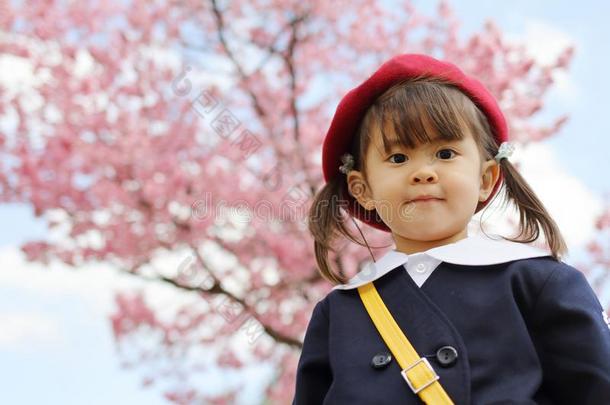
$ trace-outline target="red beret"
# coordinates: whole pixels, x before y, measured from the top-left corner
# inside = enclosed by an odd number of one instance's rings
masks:
[[[328,182],[336,176],[342,175],[338,168],[342,165],[341,157],[344,153],[348,153],[357,129],[368,107],[382,94],[395,83],[407,78],[421,76],[438,77],[453,83],[471,99],[486,116],[493,131],[498,145],[508,140],[508,130],[504,116],[492,94],[477,80],[464,74],[458,67],[451,63],[420,54],[402,54],[394,57],[382,64],[379,69],[361,84],[347,93],[339,103],[331,124],[324,140],[322,154],[322,164],[325,181]],[[342,198],[348,202],[347,207],[349,214],[378,229],[386,231],[391,231],[377,216],[370,212],[365,215],[365,211],[350,194],[346,193]],[[496,192],[501,182],[501,176],[488,199],[482,203],[481,208],[487,204]]]

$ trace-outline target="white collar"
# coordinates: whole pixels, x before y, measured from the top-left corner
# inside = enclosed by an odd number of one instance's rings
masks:
[[[552,255],[549,251],[541,249],[530,244],[508,241],[497,235],[493,237],[482,234],[473,234],[459,241],[412,254],[407,254],[394,249],[389,251],[374,263],[370,262],[365,265],[363,269],[353,277],[345,284],[336,285],[332,289],[352,289],[379,278],[398,266],[406,265],[410,259],[421,256],[433,258],[448,263],[473,266],[498,264],[521,259]]]

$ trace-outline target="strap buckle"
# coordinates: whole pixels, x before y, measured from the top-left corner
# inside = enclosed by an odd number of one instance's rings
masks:
[[[412,391],[416,394],[422,390],[429,386],[439,379],[439,377],[431,366],[427,358],[423,357],[418,360],[408,367],[401,371],[401,374],[406,381]],[[432,372],[433,376],[431,379],[421,386],[416,389],[413,385],[407,376],[407,372],[419,364],[422,361],[428,368]]]

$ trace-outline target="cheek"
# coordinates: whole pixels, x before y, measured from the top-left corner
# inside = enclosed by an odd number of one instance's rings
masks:
[[[455,195],[459,196],[463,198],[467,198],[471,197],[478,198],[478,195],[480,187],[480,180],[476,174],[470,173],[465,173],[455,172],[450,175],[449,181],[446,184],[448,191]]]
[[[397,189],[396,185],[400,180],[395,178],[391,175],[380,173],[375,173],[375,175],[369,178],[371,186],[371,191],[373,195],[380,198],[384,197],[387,198],[394,194]]]

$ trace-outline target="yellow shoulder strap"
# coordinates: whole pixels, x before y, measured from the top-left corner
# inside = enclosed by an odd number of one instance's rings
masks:
[[[402,370],[401,374],[413,392],[418,395],[425,404],[441,405],[454,404],[439,382],[439,377],[429,363],[425,357],[420,357],[400,328],[385,305],[373,283],[370,282],[358,288],[359,294],[372,320],[383,339],[397,360]]]

